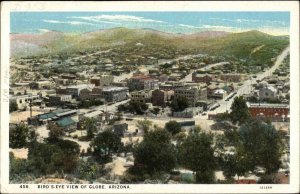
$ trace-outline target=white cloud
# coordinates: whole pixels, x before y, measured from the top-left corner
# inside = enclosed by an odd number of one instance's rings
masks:
[[[234,27],[224,26],[209,25],[204,25],[201,27],[208,29],[234,29]]]
[[[189,28],[191,28],[198,29],[202,27],[193,26],[193,25],[179,24],[179,26]]]
[[[160,23],[166,23],[166,22],[158,20],[148,19],[143,17],[127,15],[99,15],[97,16],[79,16],[67,17],[70,18],[74,18],[86,20],[95,22],[99,22],[115,24],[119,24],[121,23],[117,23],[111,21],[122,22],[143,22]]]
[[[239,23],[245,22],[258,23],[262,22],[272,24],[272,23],[275,24],[285,25],[287,24],[283,21],[272,20],[268,20],[262,19],[263,20],[249,19],[244,19],[240,18],[236,19],[232,19],[216,18],[210,18],[208,19],[214,20],[227,21]]]
[[[74,21],[65,21],[51,20],[43,20],[43,22],[50,23],[59,24],[63,24],[78,25],[96,25],[91,23],[86,22]]]
[[[38,29],[39,32],[43,33],[50,32],[52,30],[46,29]]]

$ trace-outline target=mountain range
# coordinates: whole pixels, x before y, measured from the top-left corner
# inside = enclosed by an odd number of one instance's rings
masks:
[[[117,28],[113,28],[111,29],[100,30],[76,35],[68,34],[56,31],[51,31],[41,34],[10,34],[10,45],[11,57],[19,57],[32,55],[49,54],[56,54],[62,52],[73,52],[96,48],[106,48],[121,45],[132,45],[138,43],[145,45],[170,46],[180,49],[195,49],[200,52],[217,55],[220,54],[232,55],[239,57],[251,56],[266,52],[270,54],[275,50],[281,50],[289,44],[289,36],[273,36],[256,30],[238,33],[231,33],[223,31],[205,31],[192,34],[176,34],[163,32],[151,29],[139,29]],[[258,47],[261,48],[255,54],[252,50]]]

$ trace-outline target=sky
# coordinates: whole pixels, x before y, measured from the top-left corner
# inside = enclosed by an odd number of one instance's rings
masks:
[[[257,30],[274,35],[288,35],[290,26],[290,16],[289,12],[12,12],[10,15],[10,33],[23,33],[30,34],[43,33],[54,30],[67,33],[78,34],[104,29],[123,27],[135,29],[149,28],[170,33],[179,33],[190,34],[202,31],[218,31],[239,32],[253,30]]]

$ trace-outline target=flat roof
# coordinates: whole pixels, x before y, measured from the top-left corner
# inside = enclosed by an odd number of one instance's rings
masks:
[[[247,103],[248,107],[253,107],[268,108],[289,108],[289,105],[287,104],[275,104],[259,103],[248,103],[248,105]]]
[[[112,87],[104,87],[102,90],[102,92],[117,91],[128,90],[128,88],[126,87],[120,87],[114,86]]]

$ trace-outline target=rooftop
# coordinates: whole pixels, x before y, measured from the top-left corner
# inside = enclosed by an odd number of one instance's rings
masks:
[[[57,121],[58,126],[63,127],[64,127],[75,124],[76,122],[72,119],[70,117],[66,117]]]
[[[129,90],[128,89],[127,87],[119,87],[113,86],[111,87],[105,87],[101,90],[104,92],[117,91]]]
[[[275,104],[259,103],[247,103],[248,107],[253,107],[268,108],[289,108],[289,105],[287,104]]]
[[[93,85],[91,84],[81,84],[79,85],[72,85],[67,87],[67,88],[74,89],[81,89],[93,87]]]

